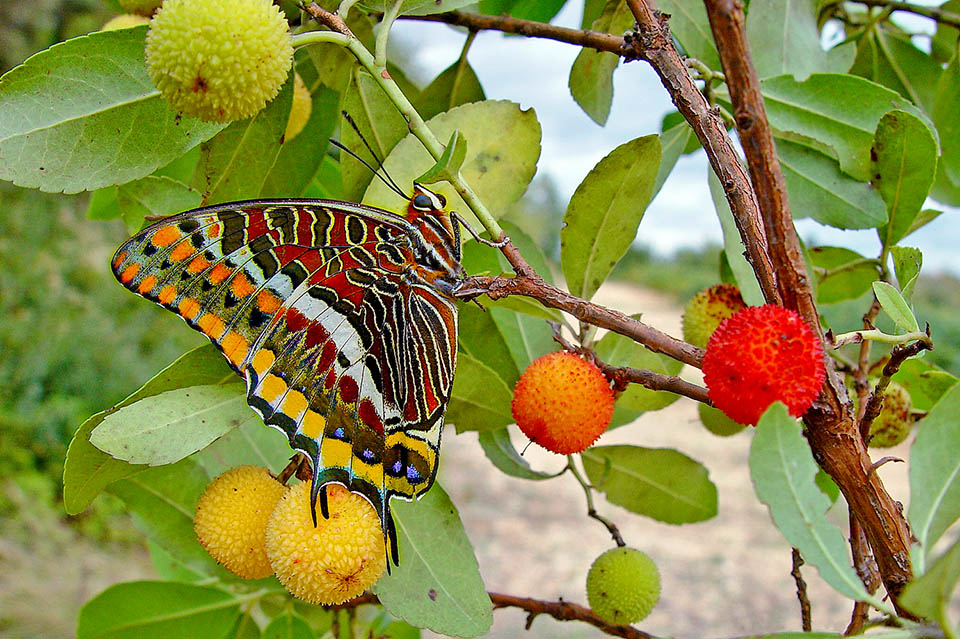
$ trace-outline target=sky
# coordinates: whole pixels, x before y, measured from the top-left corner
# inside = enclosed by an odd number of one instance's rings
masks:
[[[566,201],[597,161],[625,141],[659,131],[662,117],[674,108],[651,66],[641,61],[621,65],[614,74],[614,101],[606,127],[597,126],[572,100],[567,84],[569,71],[579,49],[572,45],[545,40],[506,36],[493,32],[480,32],[469,53],[469,59],[489,99],[509,99],[534,108],[544,133],[538,171],[551,177]],[[698,248],[708,243],[721,244],[721,234],[706,180],[708,165],[703,151],[681,157],[656,199],[651,203],[640,226],[637,242],[661,255],[669,255],[681,248]],[[444,25],[399,20],[390,36],[410,46],[413,61],[427,77],[434,77],[458,58],[466,35]],[[931,273],[946,270],[960,276],[960,260],[955,256],[960,234],[957,218],[960,211],[954,208],[904,241],[924,251],[924,272]],[[798,231],[809,245],[843,246],[874,257],[880,249],[875,231],[844,231],[822,226],[811,220],[797,220]],[[581,3],[569,3],[553,23],[579,29]],[[929,21],[922,20],[910,26],[929,27]],[[930,202],[931,207],[943,210],[943,206]]]

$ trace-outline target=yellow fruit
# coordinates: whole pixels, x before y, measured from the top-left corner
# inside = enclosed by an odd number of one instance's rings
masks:
[[[126,11],[148,17],[152,15],[162,4],[162,0],[118,0],[121,7]]]
[[[684,309],[682,329],[685,341],[705,349],[710,337],[722,321],[746,307],[737,286],[730,284],[718,284],[702,290],[689,300]]]
[[[614,407],[614,395],[609,383],[597,366],[572,353],[561,351],[542,356],[529,365],[516,384],[512,402],[512,413],[518,426],[531,441],[555,453],[566,454],[583,451],[594,443],[610,424]]]
[[[154,17],[147,35],[146,54],[149,74],[162,95],[179,111],[209,121],[229,122],[246,118],[255,114],[276,96],[287,77],[292,64],[292,48],[287,23],[281,11],[268,0],[167,0]]]
[[[903,386],[891,381],[886,390],[882,408],[880,413],[871,424],[869,446],[877,448],[886,448],[894,446],[904,441],[912,428],[913,420],[910,413],[912,405],[909,393]]]
[[[122,14],[112,18],[103,25],[100,30],[105,31],[117,30],[135,27],[145,25],[149,23],[149,18],[140,15],[130,14]]]
[[[284,141],[288,142],[298,135],[306,125],[310,117],[312,109],[312,104],[311,95],[299,74],[295,73],[294,78],[294,84],[292,104],[287,125],[284,136]]]
[[[379,579],[386,566],[386,555],[383,535],[377,513],[365,499],[334,483],[326,487],[330,518],[326,519],[317,511],[317,527],[313,523],[310,501],[310,483],[304,482],[291,488],[278,504],[267,526],[266,544],[267,554],[279,580],[295,597],[314,604],[329,605],[342,603],[362,593]]]
[[[265,550],[265,536],[268,519],[286,488],[270,475],[266,468],[255,466],[241,466],[227,471],[216,478],[210,483],[198,502],[194,519],[194,528],[200,542],[210,555],[232,573],[244,579],[257,579],[267,577],[273,572]]]
[[[586,583],[588,602],[596,614],[610,623],[619,625],[635,623],[647,617],[659,601],[660,591],[660,576],[655,563],[644,553],[636,549],[625,547],[618,547],[605,552],[595,560],[588,573]]]

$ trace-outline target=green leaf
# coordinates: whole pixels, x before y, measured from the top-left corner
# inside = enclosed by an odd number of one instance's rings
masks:
[[[906,301],[898,290],[886,282],[876,281],[872,285],[874,293],[883,310],[894,322],[898,326],[906,332],[919,332],[919,326],[913,313]]]
[[[591,482],[606,495],[607,500],[628,510],[666,523],[679,524],[703,521],[714,517],[717,512],[717,493],[715,485],[708,479],[708,471],[698,462],[675,450],[646,448],[626,445],[594,446],[580,454],[584,468]]]
[[[418,503],[395,501],[392,506],[399,541],[400,565],[376,584],[372,589],[390,614],[415,626],[429,629],[439,634],[472,637],[487,633],[492,623],[492,605],[484,587],[473,550],[464,530],[456,508],[440,485],[436,483]]]
[[[140,400],[109,415],[91,433],[90,442],[98,448],[116,458],[135,464],[161,465],[175,462],[203,448],[230,430],[254,418],[254,414],[247,405],[245,391],[239,383],[226,386],[215,385],[197,386],[172,390]]]
[[[858,39],[856,59],[848,71],[852,74],[858,75],[890,88],[928,113],[932,113],[935,92],[941,73],[941,65],[930,56],[913,45],[909,38],[896,32],[882,23],[877,23]]]
[[[250,612],[246,612],[241,614],[237,620],[234,629],[227,635],[231,639],[261,639],[261,633],[260,628]]]
[[[278,160],[291,107],[293,91],[293,74],[290,75],[278,95],[262,110],[248,119],[234,122],[216,137],[202,145],[200,161],[197,166],[192,184],[195,189],[202,192],[205,205],[255,198],[286,195],[282,193],[267,193],[264,189],[269,175]]]
[[[943,211],[932,209],[922,209],[910,226],[906,233],[905,237],[910,235],[910,234],[928,224],[940,216],[943,212]],[[932,190],[929,197],[936,197]]]
[[[489,100],[458,106],[429,120],[427,124],[439,139],[447,139],[458,128],[467,142],[467,156],[461,173],[495,217],[505,213],[509,205],[520,198],[534,174],[540,151],[540,126],[532,109],[522,110],[513,102]],[[384,169],[401,185],[408,184],[436,163],[415,137],[411,134],[396,144],[384,163]],[[398,199],[396,194],[378,180],[371,182],[363,198],[365,204],[391,210],[396,208]],[[435,185],[434,191],[444,195],[448,204],[447,209],[459,212],[474,229],[481,226],[451,185]]]
[[[167,177],[148,176],[143,178],[120,185],[116,189],[117,204],[129,229],[136,232],[143,224],[146,215],[165,216],[198,207],[201,202],[201,194],[182,183]]]
[[[275,162],[264,180],[261,192],[264,197],[298,197],[303,195],[325,157],[329,142],[339,118],[340,95],[321,84],[312,95],[312,104],[310,116],[303,130],[290,141],[285,138]]]
[[[845,74],[814,74],[801,83],[788,76],[780,76],[762,81],[761,86],[770,122],[779,137],[801,142],[837,159],[842,171],[860,181],[869,181],[872,177],[870,156],[877,125],[884,114],[895,107],[921,117],[921,112],[913,106],[904,103],[897,93],[865,79]]]
[[[353,120],[363,137],[376,153],[376,157],[372,156],[351,124],[343,117],[340,124],[340,142],[372,166],[377,166],[409,132],[406,122],[393,104],[367,71],[356,67],[353,72],[343,98],[343,109]],[[343,196],[347,201],[360,201],[371,182],[376,185],[380,180],[374,180],[370,169],[348,154],[341,152],[340,161]],[[417,174],[412,174],[405,180],[388,169],[388,174],[392,175],[398,184],[405,186],[412,183]],[[394,193],[387,210],[393,210],[398,202]],[[425,166],[421,173],[430,166]]]
[[[479,442],[485,454],[494,466],[506,474],[510,476],[531,480],[541,480],[553,478],[558,475],[533,470],[527,462],[518,454],[511,441],[509,432],[507,428],[494,429],[479,433]]]
[[[309,624],[302,617],[291,611],[280,615],[271,620],[262,633],[263,639],[313,639],[315,635]]]
[[[471,5],[476,0],[402,0],[400,15],[427,15],[452,11]],[[361,5],[376,11],[385,12],[393,8],[397,0],[362,0]]]
[[[841,173],[835,160],[809,147],[780,138],[777,142],[777,151],[786,182],[791,209],[795,218],[811,217],[822,224],[844,229],[857,229],[878,227],[888,221],[885,203],[876,190],[866,183],[855,180]]]
[[[279,472],[286,464],[293,453],[288,444],[288,437],[276,428],[266,427],[258,417],[254,418],[237,428],[230,431],[196,454],[192,459],[203,468],[208,476],[215,477],[232,468],[242,465],[256,465],[263,466],[274,472]]]
[[[461,352],[458,356],[457,366],[446,421],[454,424],[459,432],[466,430],[494,430],[510,424],[514,422],[511,411],[512,389],[504,380],[499,372],[468,354]]]
[[[906,388],[910,394],[913,407],[918,410],[927,411],[958,381],[957,377],[924,360],[913,358],[902,363],[899,370],[892,379]]]
[[[73,193],[126,182],[146,176],[217,133],[225,125],[205,122],[175,113],[160,96],[146,72],[144,47],[145,27],[96,33],[62,42],[44,50],[0,78],[0,179],[12,181],[17,185],[47,191]]]
[[[511,388],[516,382],[521,372],[507,343],[508,336],[499,329],[491,313],[486,312],[477,307],[466,305],[461,310],[459,316],[459,351],[466,354],[497,372],[498,376]]]
[[[952,59],[956,51],[958,39],[960,32],[959,28],[937,21],[936,30],[931,43],[931,53],[933,58],[940,63],[947,63]],[[948,0],[940,5],[939,9],[949,13],[960,14],[960,0]]]
[[[894,110],[884,115],[878,124],[874,145],[875,156],[873,184],[887,205],[889,222],[877,231],[885,250],[905,236],[920,211],[933,183],[937,162],[937,143],[927,125],[917,117],[904,111]]]
[[[960,56],[955,56],[943,72],[937,87],[932,118],[938,130],[941,144],[941,163],[946,174],[953,183],[960,183],[960,120],[957,116],[960,111]]]
[[[166,639],[170,637],[225,637],[234,626],[239,615],[242,602],[229,593],[213,588],[173,582],[135,581],[111,586],[86,603],[78,614],[77,639]]]
[[[751,50],[763,53],[753,57],[758,77],[763,78],[785,74],[791,74],[801,81],[815,72],[831,71],[844,72],[847,68],[831,68],[837,65],[821,46],[820,30],[817,23],[817,0],[786,0],[771,4],[760,11],[750,11],[747,16],[746,28]]]
[[[567,0],[479,0],[479,11],[485,14],[499,16],[507,14],[513,17],[541,22],[550,22],[565,4]]]
[[[660,135],[661,154],[660,163],[654,185],[651,200],[656,197],[675,165],[681,154],[685,152],[691,140],[696,141],[696,137],[687,122],[681,119],[679,123],[669,128],[665,128]]]
[[[745,249],[728,203],[718,179],[712,170],[708,170],[708,183],[714,204],[722,229],[724,245],[724,254],[737,285],[746,304],[750,306],[763,305],[765,301],[755,274],[744,255]]]
[[[155,542],[147,538],[147,548],[157,576],[163,581],[176,581],[188,583],[194,583],[210,579],[208,574],[185,565],[178,559],[165,550]]]
[[[414,102],[416,109],[425,120],[459,105],[486,100],[483,89],[474,71],[464,56],[458,60],[438,75],[420,94]]]
[[[907,584],[900,598],[901,605],[918,616],[935,620],[943,630],[946,636],[952,636],[955,627],[949,618],[948,614],[953,593],[960,578],[960,541],[956,542],[932,564],[924,575]]]
[[[856,299],[871,289],[871,285],[878,277],[877,265],[868,261],[860,254],[846,248],[823,246],[810,248],[808,253],[811,263],[818,269],[823,269],[826,273],[817,277],[817,301],[822,304],[831,304],[850,299]]]
[[[584,48],[579,53],[571,68],[568,84],[572,96],[577,103],[591,119],[602,127],[606,122],[611,108],[613,93],[612,74],[619,64],[620,56],[613,53]],[[610,0],[605,5],[599,17],[594,22],[590,30],[620,35],[633,24],[634,19],[626,4],[615,0]]]
[[[665,375],[678,375],[682,367],[682,363],[669,357],[651,351],[627,337],[609,331],[595,345],[596,354],[604,361],[614,366],[628,366],[633,368],[644,369]],[[616,402],[617,407],[630,411],[635,417],[645,412],[659,410],[671,404],[680,397],[676,394],[666,391],[655,391],[638,384],[630,384],[625,391],[618,396]]]
[[[561,261],[568,288],[575,296],[590,299],[628,249],[636,236],[638,226],[651,199],[660,159],[660,148],[658,136],[648,135],[620,145],[599,162],[576,189],[564,216],[564,225],[561,231]]]
[[[122,500],[133,514],[135,526],[191,571],[220,576],[229,579],[230,575],[214,561],[198,542],[193,527],[193,520],[196,504],[210,479],[196,463],[188,459],[175,464],[151,468],[136,475],[113,483],[108,487],[108,491]]]
[[[910,302],[914,288],[922,266],[922,253],[919,249],[911,247],[895,246],[890,248],[894,263],[894,269],[899,287],[906,301]]]
[[[118,192],[118,186],[108,186],[91,192],[88,204],[87,213],[87,218],[91,220],[107,220],[114,219],[120,216],[121,212],[117,198]]]
[[[960,385],[954,384],[930,410],[923,420],[911,449],[909,471],[911,493],[908,514],[912,532],[927,556],[946,530],[960,517],[960,423],[956,418],[960,411]]]
[[[117,406],[93,416],[83,423],[71,441],[66,457],[64,471],[64,504],[67,514],[76,514],[83,511],[103,488],[115,481],[142,471],[146,466],[135,466],[114,458],[93,446],[89,441],[90,433],[109,414],[144,398],[160,394],[169,390],[197,385],[226,383],[236,379],[235,375],[227,366],[223,357],[211,343],[188,352],[172,363]]]
[[[687,56],[698,59],[714,70],[721,71],[720,59],[715,47],[712,32],[703,2],[699,0],[660,0],[656,3],[660,11],[671,16],[669,23],[671,33],[681,44]]]
[[[828,522],[826,513],[831,501],[817,486],[815,479],[818,469],[798,422],[789,415],[785,406],[777,401],[760,418],[751,447],[749,458],[750,471],[758,498],[769,507],[774,522],[789,543],[800,551],[807,562],[817,567],[822,578],[839,592],[850,598],[868,602],[882,610],[888,610],[887,606],[868,594],[851,566],[845,541],[840,529]]]

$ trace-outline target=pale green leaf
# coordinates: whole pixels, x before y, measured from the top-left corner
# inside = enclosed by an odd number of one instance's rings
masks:
[[[597,355],[605,362],[614,366],[627,366],[633,368],[649,370],[664,375],[677,375],[682,367],[682,363],[672,358],[653,352],[629,338],[613,332],[609,332],[594,345]],[[667,391],[655,391],[638,384],[631,384],[617,397],[616,406],[629,411],[635,417],[647,411],[660,410],[677,400],[680,396]]]
[[[613,93],[612,74],[619,64],[620,56],[612,53],[585,48],[580,51],[571,68],[568,84],[572,97],[590,118],[602,127],[606,122],[611,108]],[[634,19],[626,3],[615,0],[609,0],[591,27],[593,31],[610,33],[620,35],[633,24]]]
[[[497,371],[466,353],[459,353],[449,407],[446,416],[446,421],[455,425],[459,433],[465,430],[493,430],[510,424],[514,421],[511,413],[512,387],[508,385]]]
[[[476,0],[401,0],[400,15],[425,15],[455,11],[471,4]],[[362,0],[361,5],[379,12],[385,12],[389,10],[396,4],[396,0]]]
[[[933,111],[934,96],[941,73],[941,65],[929,55],[915,46],[908,37],[879,22],[858,38],[856,59],[848,72],[866,78],[890,88],[929,114]]]
[[[763,78],[792,73],[798,80],[804,80],[812,73],[837,70],[832,68],[827,52],[822,49],[820,33],[817,22],[817,0],[783,0],[769,4],[760,11],[750,11],[747,16],[746,30],[751,49],[762,54],[753,57],[758,78]]]
[[[836,161],[809,147],[780,138],[777,142],[778,155],[786,182],[791,209],[795,218],[811,217],[822,224],[844,229],[857,229],[878,227],[887,221],[886,206],[877,191],[869,184],[855,180],[841,173]]]
[[[80,611],[77,626],[77,639],[167,639],[171,637],[225,637],[233,627],[239,615],[242,602],[229,593],[214,588],[173,582],[147,581],[135,581],[111,586],[86,603]]]
[[[313,639],[315,635],[312,629],[305,619],[291,611],[288,611],[273,618],[263,631],[261,635],[263,639]]]
[[[42,51],[0,78],[0,179],[44,191],[73,193],[123,183],[146,176],[222,130],[224,124],[208,123],[176,113],[162,98],[147,74],[144,53],[145,27],[95,33],[65,41]]]
[[[473,637],[485,634],[493,623],[492,605],[486,592],[472,547],[467,537],[455,506],[439,484],[435,483],[429,492],[415,504],[395,500],[392,506],[398,538],[400,561],[390,575],[385,576],[373,587],[373,591],[390,614],[415,626],[428,629],[440,634],[464,637]]]
[[[540,126],[532,109],[522,110],[513,102],[488,100],[459,106],[433,117],[427,124],[439,139],[448,140],[454,129],[459,129],[467,143],[467,154],[461,174],[495,217],[502,215],[524,192],[535,171],[540,152]],[[408,185],[436,163],[415,137],[411,134],[396,144],[384,163],[384,169],[400,185]],[[371,182],[363,198],[365,204],[394,211],[398,205],[398,195],[377,180]],[[433,185],[432,189],[447,198],[447,210],[458,211],[474,229],[482,227],[451,185]]]
[[[927,411],[933,407],[941,398],[957,381],[956,377],[924,359],[911,358],[902,363],[893,380],[905,387],[910,394],[913,407],[918,410]]]
[[[873,183],[886,204],[889,222],[877,231],[885,249],[892,246],[906,235],[920,211],[933,183],[937,162],[937,143],[928,127],[920,118],[901,110],[894,110],[884,115],[878,124],[874,144],[875,161]]]
[[[201,202],[201,194],[186,185],[167,177],[149,176],[129,182],[116,187],[117,204],[129,229],[136,231],[140,229],[146,216],[166,216],[198,207]]]
[[[674,167],[680,156],[686,149],[691,139],[695,140],[696,138],[692,130],[685,120],[681,120],[678,124],[664,130],[660,135],[661,154],[660,161],[651,199],[657,195]]]
[[[553,478],[558,475],[533,470],[527,462],[518,454],[511,441],[509,432],[507,428],[479,432],[479,442],[485,454],[494,466],[506,474],[517,478],[532,480],[541,480]]]
[[[894,270],[899,287],[905,300],[909,303],[922,266],[922,253],[919,248],[898,246],[892,246],[891,253],[894,264]]]
[[[955,56],[944,71],[939,81],[933,110],[933,120],[938,130],[941,143],[941,162],[945,173],[953,183],[960,183],[960,117],[956,117],[960,111],[960,56]]]
[[[420,94],[414,102],[416,108],[422,118],[429,119],[438,114],[459,105],[486,100],[485,95],[482,87],[473,69],[465,58],[460,58],[436,77]]]
[[[848,249],[839,247],[820,246],[809,249],[808,253],[810,261],[819,270],[825,271],[817,274],[817,301],[822,304],[829,304],[858,298],[871,289],[871,285],[879,277],[877,265],[867,260],[860,254]]]
[[[882,281],[875,281],[872,285],[875,295],[883,310],[894,322],[898,326],[906,332],[919,332],[919,325],[912,311],[900,292],[894,287]]]
[[[628,510],[666,523],[679,524],[703,521],[714,517],[717,512],[717,493],[715,485],[709,480],[707,470],[698,462],[675,450],[646,448],[626,445],[594,446],[581,453],[584,469],[592,484],[605,494],[607,500]]]
[[[241,384],[195,386],[172,390],[146,398],[122,408],[105,417],[91,434],[90,441],[94,446],[116,458],[135,464],[161,465],[175,462],[203,448],[225,433],[254,418],[254,412],[247,406],[245,393]]]
[[[713,70],[721,71],[720,59],[715,46],[711,29],[704,5],[701,0],[658,0],[657,7],[664,13],[670,15],[669,27],[672,34],[681,44],[687,56],[695,58],[703,62]]]
[[[724,245],[724,254],[737,285],[746,304],[751,306],[762,305],[765,301],[755,274],[752,268],[744,256],[745,249],[728,203],[721,186],[713,171],[708,171],[708,182],[713,202],[721,225]]]
[[[953,636],[954,625],[949,618],[949,612],[952,596],[960,579],[960,541],[956,541],[941,557],[936,559],[922,576],[907,584],[899,601],[906,609],[921,617],[935,620],[943,630],[947,637]]]
[[[922,421],[911,450],[909,471],[911,492],[908,514],[912,532],[927,555],[946,530],[960,517],[960,422],[956,419],[960,411],[960,385],[955,384],[934,405]]]
[[[850,598],[868,602],[882,610],[888,610],[887,606],[868,594],[851,566],[846,543],[842,531],[827,520],[826,513],[831,501],[818,487],[815,481],[818,469],[799,423],[789,415],[785,406],[777,401],[760,418],[752,443],[749,458],[750,471],[758,498],[769,507],[774,522],[789,543],[800,551],[806,562],[817,567],[822,578],[839,592]]]
[[[616,148],[596,165],[577,188],[564,215],[564,226],[561,230],[561,261],[568,288],[575,296],[590,299],[615,265],[626,252],[636,236],[638,226],[651,199],[660,159],[659,136],[651,135],[635,139]]]

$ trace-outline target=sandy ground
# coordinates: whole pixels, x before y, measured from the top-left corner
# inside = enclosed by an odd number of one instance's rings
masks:
[[[663,584],[661,603],[639,627],[658,636],[713,638],[800,629],[797,599],[790,573],[790,549],[753,493],[747,465],[750,431],[727,438],[714,437],[698,423],[694,402],[682,399],[671,406],[603,436],[600,444],[629,443],[645,446],[676,448],[706,465],[719,493],[719,516],[707,522],[683,526],[666,525],[632,514],[598,498],[598,510],[618,525],[627,543],[648,553],[659,566]],[[583,490],[569,475],[539,483],[505,477],[486,460],[472,432],[457,436],[451,430],[445,437],[440,480],[458,506],[489,590],[517,595],[585,603],[584,580],[593,559],[613,544],[602,524],[587,518]],[[77,609],[88,598],[113,582],[152,577],[145,556],[112,557],[53,522],[24,520],[21,529],[0,539],[0,637],[72,637]],[[679,336],[680,312],[666,297],[617,284],[604,286],[596,301],[628,313],[642,312],[645,322]],[[523,632],[525,613],[516,609],[496,611],[491,637],[599,637],[591,626],[539,617],[528,634]],[[846,625],[850,604],[824,584],[810,566],[804,572],[810,587],[815,629],[839,631]],[[888,463],[880,472],[894,496],[906,503],[906,465]],[[564,459],[531,446],[524,457],[537,469],[556,470],[563,466]],[[906,458],[908,447],[903,445],[887,453]],[[834,508],[834,520],[844,525],[844,509]],[[14,628],[8,624],[13,616],[21,622]],[[523,437],[517,433],[513,440],[520,446]]]

